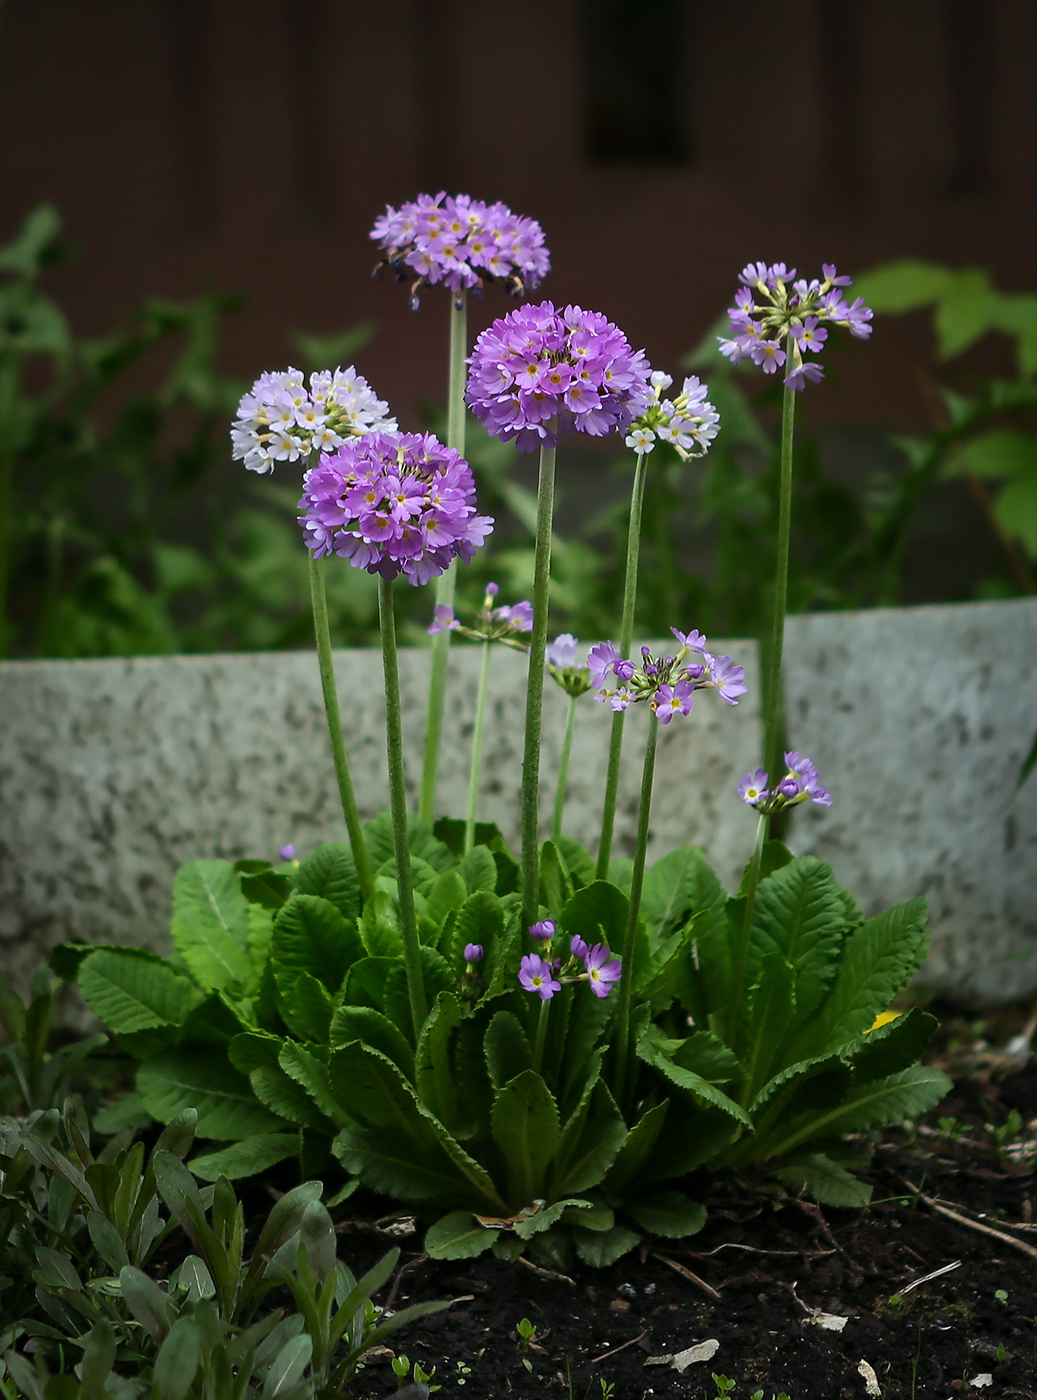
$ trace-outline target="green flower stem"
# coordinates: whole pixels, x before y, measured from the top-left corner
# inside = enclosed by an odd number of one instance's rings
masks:
[[[386,714],[386,734],[390,799],[401,931],[408,984],[408,990],[416,1044],[427,1016],[427,1005],[415,916],[408,833],[402,734],[402,723],[392,581],[379,577],[378,591],[380,632],[382,644]]]
[[[619,987],[614,1094],[617,1103],[623,1111],[630,1058],[630,1015],[634,954],[644,877],[659,727],[658,720],[650,713],[643,765],[637,837],[630,893],[627,924],[622,952],[623,972]]]
[[[557,842],[562,834],[562,827],[566,796],[568,770],[570,761],[575,726],[577,697],[571,694],[568,698],[568,704],[563,742],[559,765],[552,829],[552,840]]]
[[[370,899],[372,891],[372,877],[345,746],[333,663],[323,561],[317,561],[311,551],[309,564],[311,599],[319,667],[332,756],[344,817],[358,877],[362,897],[365,903]]]
[[[619,637],[619,649],[622,656],[628,658],[632,643],[637,590],[642,511],[647,470],[647,453],[637,453],[629,519],[622,616]],[[603,880],[608,878],[620,774],[620,766],[625,712],[617,711],[613,715],[601,832],[596,872],[596,879]]]
[[[539,778],[545,655],[548,624],[551,552],[553,518],[555,469],[555,447],[543,445],[540,453],[534,563],[533,624],[529,655],[521,800],[521,856],[523,925],[527,927],[536,922],[539,904],[538,836],[539,832]]]
[[[446,683],[451,631],[445,629],[434,637],[419,812],[423,819],[431,825],[435,819],[438,761],[445,709]],[[464,394],[466,374],[467,330],[467,292],[463,289],[451,295],[448,385],[447,445],[463,456],[465,448],[465,413]],[[458,566],[456,558],[437,581],[436,604],[453,607]]]
[[[465,855],[474,847],[483,735],[486,711],[491,649],[490,642],[483,642],[480,675],[478,686],[472,749],[467,817],[464,844]]]
[[[763,855],[769,829],[769,816],[759,814],[755,847],[750,867],[742,929],[735,972],[730,991],[731,995],[729,1014],[728,1040],[731,1044],[737,1028],[737,1017],[743,1001],[743,986],[746,974],[756,896],[760,880]]]
[[[548,1023],[550,1003],[548,999],[542,999],[540,1004],[535,1041],[532,1067],[535,1074],[540,1073]]]
[[[0,361],[0,658],[7,656],[11,647],[12,636],[8,610],[8,597],[12,560],[12,549],[14,498],[14,466],[18,437],[18,408],[20,384],[20,360],[12,354]]]
[[[779,513],[772,630],[764,699],[764,764],[774,776],[781,764],[782,703],[782,668],[785,619],[786,613],[792,494],[795,391],[786,386],[784,390],[781,433]]]

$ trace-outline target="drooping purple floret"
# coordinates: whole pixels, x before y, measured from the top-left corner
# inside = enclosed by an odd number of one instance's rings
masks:
[[[463,194],[448,198],[443,191],[434,196],[423,194],[397,208],[391,206],[376,220],[369,236],[377,242],[384,257],[378,268],[390,267],[402,281],[412,274],[411,303],[417,307],[420,288],[441,282],[451,289],[480,288],[485,282],[502,282],[517,297],[536,287],[551,265],[541,226],[535,219],[515,215],[504,203],[487,204]]]
[[[372,433],[344,444],[305,474],[300,520],[307,545],[318,559],[333,552],[357,566],[391,579],[402,573],[413,584],[423,584],[445,571],[455,556],[468,563],[492,529],[493,520],[476,512],[474,479],[466,461],[432,435]]]
[[[535,923],[529,927],[528,931],[531,937],[535,940],[545,942],[550,941],[556,934],[556,924],[554,920],[548,919],[543,921]]]
[[[626,428],[651,403],[650,368],[643,352],[632,350],[624,334],[602,315],[572,305],[559,312],[550,301],[539,305],[521,307],[495,322],[479,336],[471,357],[465,401],[491,434],[503,440],[514,440],[521,451],[556,442],[559,436],[576,431],[598,436]]]
[[[545,648],[545,664],[555,667],[560,670],[575,667],[578,641],[572,634],[565,633],[560,635]]]
[[[744,682],[745,672],[743,667],[735,663],[729,655],[714,657],[705,652],[708,676],[713,686],[724,700],[733,705],[737,703],[737,698],[747,692],[747,687]]]
[[[588,983],[592,992],[600,998],[605,998],[622,976],[622,963],[620,959],[614,958],[606,945],[598,943],[583,958],[588,977]]]

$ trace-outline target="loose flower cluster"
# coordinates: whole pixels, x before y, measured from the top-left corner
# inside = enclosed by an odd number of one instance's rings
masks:
[[[560,635],[545,648],[545,669],[570,697],[577,698],[591,688],[590,673],[586,663],[582,661],[577,664],[578,640],[571,634],[565,633]]]
[[[796,279],[796,269],[787,269],[783,262],[768,266],[761,262],[748,264],[740,275],[741,286],[729,314],[732,336],[720,339],[720,350],[735,364],[748,357],[770,375],[785,367],[784,383],[793,390],[801,390],[807,382],[818,383],[825,377],[819,364],[805,356],[819,354],[828,336],[827,324],[844,326],[857,338],[870,337],[872,312],[859,297],[849,304],[842,290],[852,284],[852,278],[838,275],[834,265],[823,265],[824,280]]]
[[[422,286],[442,282],[453,290],[479,288],[487,281],[502,282],[516,297],[537,286],[551,266],[540,223],[530,218],[517,216],[503,203],[486,204],[463,194],[448,198],[442,191],[435,196],[425,194],[396,208],[389,206],[377,220],[369,236],[378,243],[384,257],[376,270],[391,268],[402,282],[410,273],[416,276],[411,288],[411,305],[416,308]]]
[[[651,453],[657,440],[673,446],[683,459],[704,456],[720,430],[719,414],[711,403],[706,400],[708,389],[695,375],[685,378],[681,393],[671,400],[662,396],[672,383],[672,377],[661,371],[651,373],[652,402],[634,423],[624,442],[637,453]]]
[[[513,605],[492,606],[500,586],[492,582],[487,585],[482,607],[472,626],[465,626],[456,618],[453,608],[444,604],[437,604],[433,609],[434,620],[427,630],[431,636],[446,631],[454,631],[471,640],[482,642],[499,642],[520,651],[528,651],[526,644],[517,640],[517,634],[531,632],[533,624],[533,610],[531,602],[523,601]]]
[[[771,790],[768,771],[760,768],[744,777],[738,788],[738,794],[745,803],[765,815],[770,815],[787,807],[812,801],[822,806],[830,806],[833,800],[827,790],[819,784],[817,769],[811,760],[794,751],[784,753],[786,768],[785,776]]]
[[[264,373],[241,399],[231,433],[234,460],[243,460],[246,469],[262,474],[271,472],[278,461],[295,461],[313,451],[330,452],[342,446],[347,439],[372,432],[395,433],[398,429],[386,403],[376,397],[366,379],[351,366],[345,370],[312,372],[308,389],[301,371],[291,368],[283,372]]]
[[[559,312],[550,301],[536,306],[524,306],[496,321],[478,337],[471,358],[465,401],[493,437],[515,441],[520,450],[531,450],[542,443],[553,444],[561,434],[578,431],[597,437],[626,427],[650,405],[649,365],[642,351],[633,352],[625,335],[602,315],[572,305]]]
[[[402,573],[413,584],[423,584],[445,571],[455,556],[468,563],[492,529],[493,519],[476,514],[474,478],[466,461],[431,434],[390,434],[378,432],[345,443],[305,473],[300,520],[307,545],[317,559],[334,552],[356,566],[391,579]]]
[[[622,960],[614,957],[606,945],[600,942],[591,947],[579,935],[570,939],[570,953],[564,964],[560,957],[551,958],[552,944],[557,932],[556,921],[549,919],[529,926],[529,935],[542,946],[545,955],[531,953],[522,958],[518,978],[523,988],[538,995],[545,1001],[550,999],[565,985],[586,981],[594,995],[604,999],[622,976]],[[581,974],[575,970],[582,964],[584,969]]]
[[[681,645],[676,655],[659,658],[653,657],[648,646],[641,647],[641,665],[623,657],[611,642],[598,643],[587,656],[591,682],[600,692],[595,698],[600,702],[609,701],[613,710],[624,711],[633,703],[647,702],[661,724],[668,724],[675,715],[688,715],[692,709],[695,692],[704,689],[714,689],[732,706],[747,690],[744,680],[744,668],[734,663],[730,656],[714,656],[706,650],[706,638],[694,629],[686,634],[672,627],[672,633]],[[608,688],[610,675],[620,681],[617,688]]]

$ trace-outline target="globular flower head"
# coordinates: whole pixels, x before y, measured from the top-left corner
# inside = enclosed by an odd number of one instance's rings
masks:
[[[549,1000],[557,991],[561,990],[561,983],[553,977],[555,970],[552,963],[534,953],[523,956],[518,977],[521,985],[528,991],[538,994],[542,1000]]]
[[[577,698],[591,688],[590,672],[587,666],[581,662],[577,662],[578,642],[574,635],[565,633],[560,635],[545,648],[545,663],[547,671],[570,697]]]
[[[391,579],[402,573],[412,584],[422,584],[445,570],[454,558],[469,562],[492,528],[492,519],[476,514],[474,478],[468,465],[455,450],[443,446],[433,435],[372,433],[344,444],[305,473],[300,519],[307,545],[318,559],[333,552],[372,573]]]
[[[416,308],[422,286],[441,283],[456,291],[467,288],[479,290],[487,282],[501,282],[517,297],[536,287],[551,265],[540,224],[530,218],[515,215],[504,203],[487,204],[463,194],[448,198],[443,191],[434,196],[425,194],[396,208],[388,206],[369,234],[383,255],[376,272],[389,267],[401,281],[413,276],[411,303]]]
[[[796,279],[796,271],[781,264],[750,263],[743,269],[735,305],[729,310],[730,336],[720,338],[720,350],[735,364],[747,358],[771,375],[784,368],[784,384],[795,391],[803,390],[807,382],[818,383],[825,377],[820,364],[805,357],[821,353],[832,325],[842,326],[859,339],[870,336],[872,312],[859,297],[850,305],[840,289],[851,285],[852,278],[838,275],[835,265],[823,264],[823,279]]]
[[[553,939],[557,931],[556,923],[552,918],[532,924],[528,930],[529,934],[535,941],[548,942]]]
[[[681,645],[677,655],[654,657],[646,644],[641,649],[640,666],[622,657],[611,641],[597,644],[587,656],[591,681],[599,693],[596,698],[601,702],[610,702],[613,709],[624,710],[637,701],[647,702],[661,724],[666,725],[676,716],[690,714],[696,690],[715,689],[729,704],[736,704],[739,696],[745,693],[744,668],[735,664],[730,656],[714,657],[705,650],[706,638],[694,628],[687,633],[671,627],[671,632]],[[611,677],[621,683],[613,689]]]
[[[503,440],[514,440],[521,451],[556,442],[560,435],[577,431],[598,437],[615,430],[625,430],[650,403],[649,367],[642,351],[633,351],[623,333],[602,315],[572,305],[559,312],[550,301],[536,306],[523,306],[495,322],[478,337],[471,358],[465,401],[491,434]]]
[[[261,375],[240,401],[231,432],[233,460],[243,460],[246,469],[263,474],[273,471],[276,461],[298,461],[313,451],[330,452],[342,446],[348,439],[372,432],[395,433],[398,427],[386,403],[377,398],[367,381],[352,367],[311,373],[308,389],[301,372],[295,369]]]
[[[625,441],[637,453],[648,453],[659,442],[671,445],[683,459],[704,456],[720,430],[719,414],[706,397],[709,389],[695,376],[686,377],[680,394],[671,399],[664,394],[672,383],[670,376],[656,371],[651,376],[651,401],[634,423]]]
[[[484,954],[483,946],[475,943],[470,943],[465,945],[463,955],[466,962],[469,966],[476,964],[482,961]]]
[[[583,958],[591,991],[600,998],[605,998],[622,976],[622,963],[620,959],[614,958],[606,945],[599,943],[589,950]]]
[[[819,783],[816,767],[810,759],[794,751],[785,753],[786,770],[773,789],[769,789],[769,775],[762,769],[747,775],[739,785],[738,792],[743,801],[768,815],[786,808],[812,801],[821,806],[830,806],[832,802],[831,794]]]

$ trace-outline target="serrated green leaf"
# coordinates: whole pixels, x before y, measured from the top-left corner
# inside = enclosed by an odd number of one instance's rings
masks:
[[[426,822],[416,812],[407,812],[408,844],[411,855],[426,862],[439,873],[456,865],[455,856],[445,844],[435,836]],[[391,813],[381,812],[364,826],[364,838],[372,866],[377,869],[395,858],[394,840]]]
[[[785,1156],[804,1143],[870,1128],[894,1125],[934,1107],[953,1086],[947,1076],[932,1066],[916,1065],[894,1075],[855,1086],[834,1105],[825,1110],[791,1117],[783,1123],[784,1133],[773,1140],[768,1155]]]
[[[550,1190],[553,1197],[569,1196],[598,1187],[609,1172],[628,1137],[626,1125],[608,1088],[599,1078],[602,1055],[600,1051],[593,1055],[581,1098],[563,1129],[553,1165]]]
[[[385,984],[385,1014],[404,1034],[410,1042],[414,1042],[414,1023],[411,1011],[406,967],[401,958],[389,972]],[[420,953],[426,1002],[431,1004],[440,992],[455,990],[456,979],[448,963],[440,953],[425,945],[421,945]]]
[[[291,1041],[282,1043],[278,1058],[278,1066],[291,1079],[304,1089],[328,1121],[338,1127],[348,1121],[344,1105],[345,1101],[333,1085],[329,1067],[320,1059],[303,1046]]]
[[[455,868],[440,875],[428,894],[425,915],[434,927],[441,931],[449,913],[462,907],[468,891],[465,881]]]
[[[187,977],[162,958],[142,950],[101,948],[90,954],[83,962],[79,975],[80,987],[91,1010],[117,1034],[127,1034],[146,1029],[181,1026],[189,1011],[204,999],[204,993],[193,985]]]
[[[540,902],[547,907],[552,918],[558,919],[564,905],[573,896],[574,886],[566,864],[559,849],[554,842],[549,840],[542,844],[539,862]]]
[[[185,1047],[162,1052],[140,1066],[137,1076],[137,1088],[146,1109],[161,1122],[167,1123],[184,1108],[195,1108],[198,1112],[197,1137],[237,1140],[259,1132],[275,1131],[285,1126],[284,1122],[257,1101],[248,1080],[227,1063],[204,1050]]]
[[[377,1010],[385,1010],[384,993],[385,983],[397,960],[395,957],[364,957],[352,965],[340,993],[341,1004],[370,1006]]]
[[[573,1227],[573,1236],[578,1257],[591,1267],[604,1268],[615,1262],[641,1242],[641,1235],[624,1227],[616,1226],[607,1231],[592,1231],[578,1227]]]
[[[484,961],[481,970],[486,981],[490,979],[498,957],[498,946],[505,929],[505,912],[500,898],[497,894],[482,890],[469,895],[460,907],[449,938],[441,950],[449,963],[459,971],[463,970],[463,948],[471,942],[484,948]]]
[[[682,1193],[670,1190],[657,1193],[641,1201],[626,1206],[626,1211],[647,1233],[670,1238],[684,1238],[699,1232],[706,1220],[706,1208],[701,1203],[693,1201]]]
[[[463,1018],[457,997],[449,993],[441,993],[437,998],[422,1028],[415,1057],[414,1079],[420,1098],[435,1116],[455,1137],[464,1138],[471,1132],[471,1105],[465,1105],[463,1110],[457,1087],[451,1052],[453,1034]]]
[[[477,845],[461,859],[458,871],[469,893],[483,890],[492,893],[496,890],[497,866],[490,851],[485,845]]]
[[[604,1181],[604,1188],[611,1193],[621,1193],[635,1176],[642,1165],[650,1155],[662,1129],[670,1106],[670,1101],[666,1098],[643,1113],[629,1133]]]
[[[566,939],[578,935],[591,945],[602,941],[612,948],[622,948],[625,934],[629,905],[628,897],[612,883],[605,881],[595,881],[571,895],[561,910],[558,919],[559,927]]]
[[[364,956],[364,949],[356,926],[344,917],[336,907],[323,897],[295,893],[275,919],[271,956],[279,991],[283,995],[296,975],[305,972],[317,979],[332,996],[336,994],[351,965]]]
[[[906,1068],[916,1061],[929,1042],[938,1025],[937,1018],[916,1007],[878,1029],[865,1032],[858,1040],[840,1052],[853,1063],[855,1082],[862,1083],[872,1079],[882,1078]]]
[[[240,877],[229,862],[220,860],[193,860],[179,867],[174,879],[171,936],[174,946],[198,984],[208,991],[247,985],[252,973],[252,962],[246,949],[249,930],[247,901],[241,890]]]
[[[484,1050],[488,1074],[494,1089],[499,1089],[518,1072],[531,1068],[532,1060],[532,1050],[524,1029],[518,1019],[511,1011],[501,1010],[493,1015],[486,1030],[484,1041]]]
[[[641,910],[652,934],[656,936],[676,926],[692,913],[722,904],[726,897],[723,888],[699,847],[687,846],[669,853],[656,863],[645,875],[642,895]]]
[[[299,893],[320,897],[331,903],[347,921],[356,921],[360,912],[360,895],[359,880],[353,855],[349,846],[343,843],[325,843],[301,863],[296,874],[296,887]]]
[[[829,865],[813,856],[796,858],[760,882],[756,898],[750,942],[749,983],[758,982],[761,959],[777,951],[794,969],[794,991],[798,1016],[807,1017],[818,1007],[833,979],[846,927],[846,907]]]
[[[544,1180],[546,1171],[560,1141],[560,1127],[557,1103],[542,1077],[528,1068],[517,1075],[496,1092],[491,1113],[491,1131],[505,1158],[508,1181],[508,1198],[517,1208],[530,1204],[545,1193]]]
[[[795,972],[780,950],[765,952],[757,967],[757,979],[749,991],[744,1026],[744,1052],[742,1056],[747,1084],[746,1100],[751,1100],[757,1090],[770,1076],[771,1068],[781,1045],[794,1025],[797,1008]]]
[[[446,1215],[429,1227],[425,1239],[425,1250],[432,1259],[463,1259],[475,1257],[488,1251],[499,1236],[500,1231],[482,1227],[470,1212],[456,1211]]]
[[[405,1077],[413,1081],[415,1062],[414,1051],[398,1027],[383,1014],[370,1008],[342,1005],[337,1008],[331,1022],[328,1043],[333,1050],[354,1040],[359,1040],[384,1054],[396,1064]]]
[[[842,1208],[863,1208],[870,1203],[873,1187],[860,1181],[849,1172],[823,1154],[811,1154],[775,1171],[773,1175],[796,1194],[805,1193],[821,1204]]]
[[[657,1069],[669,1081],[692,1094],[697,1100],[720,1109],[745,1127],[751,1126],[748,1116],[742,1108],[718,1088],[700,1075],[677,1064],[674,1057],[686,1042],[668,1039],[657,1026],[651,1025],[637,1043],[637,1054],[640,1059]]]
[[[278,1163],[298,1154],[300,1145],[298,1135],[290,1133],[258,1133],[216,1151],[198,1155],[187,1164],[194,1175],[207,1182],[214,1182],[221,1176],[234,1180],[258,1175]]]

